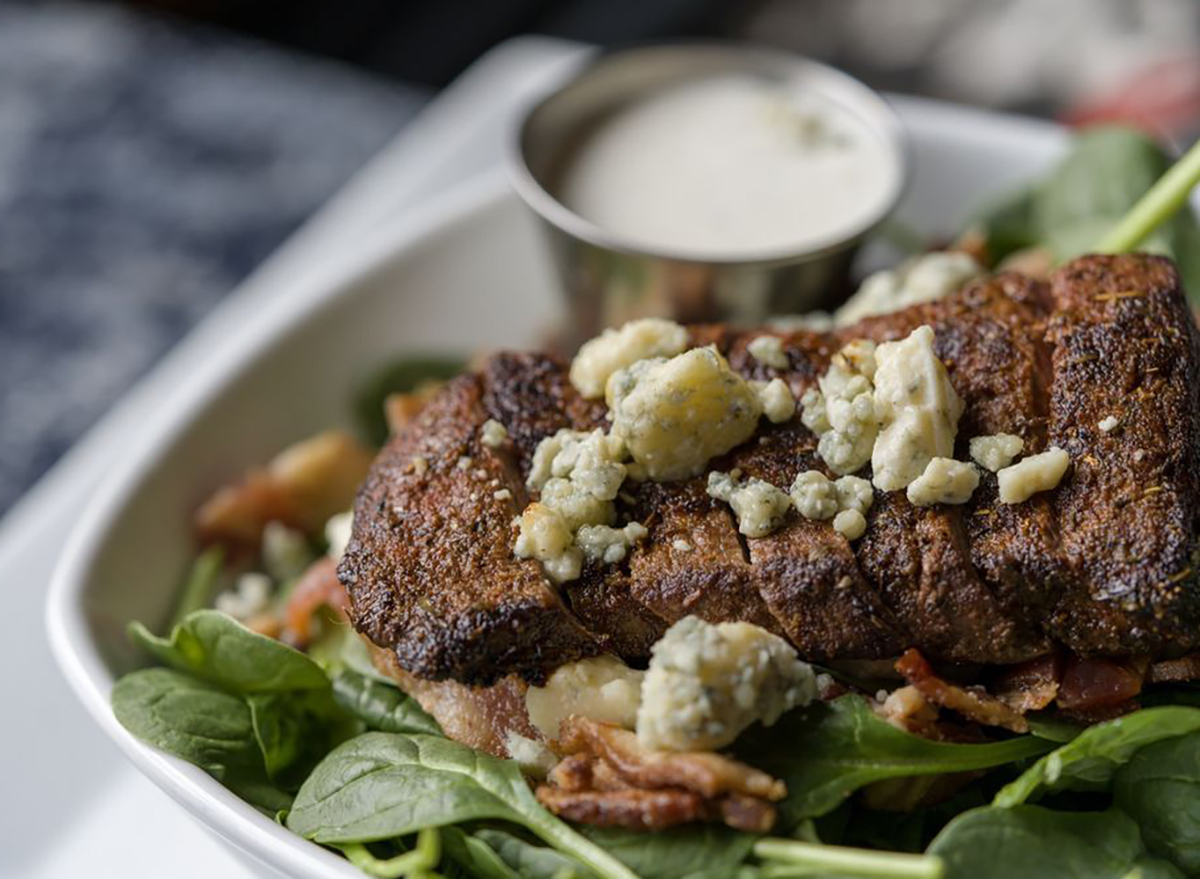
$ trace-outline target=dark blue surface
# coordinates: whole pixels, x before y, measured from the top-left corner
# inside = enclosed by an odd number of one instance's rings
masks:
[[[399,87],[335,65],[219,34],[143,17],[119,9],[55,3],[13,4],[0,1],[0,513],[7,509],[148,367],[410,119],[428,97],[424,90]]]

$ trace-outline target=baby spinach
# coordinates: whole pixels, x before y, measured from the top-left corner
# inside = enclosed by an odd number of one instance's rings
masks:
[[[387,440],[388,430],[384,404],[387,397],[394,393],[407,393],[418,389],[424,382],[446,380],[460,373],[466,367],[463,358],[443,355],[423,355],[403,358],[385,366],[367,380],[356,396],[354,408],[363,432],[368,440],[376,445],[381,445]]]
[[[1090,727],[1068,743],[1045,755],[1021,775],[998,792],[993,802],[996,806],[1006,807],[1015,806],[1045,792],[1067,789],[1089,791],[1106,790],[1118,768],[1130,760],[1139,749],[1162,740],[1183,735],[1200,729],[1200,709],[1180,706],[1166,706],[1146,709]]]
[[[493,828],[483,828],[474,833],[474,841],[487,846],[511,871],[513,876],[523,879],[590,879],[594,874],[569,856],[553,849],[535,845],[513,834]]]
[[[111,697],[114,713],[120,723],[138,738],[200,767],[219,780],[236,775],[265,775],[263,760],[255,741],[251,712],[244,700],[217,687],[176,671],[163,668],[149,668],[123,676],[114,686]]]
[[[804,818],[827,814],[858,789],[878,780],[986,769],[1041,755],[1054,747],[1054,743],[1029,735],[983,744],[960,744],[931,741],[897,729],[875,715],[864,699],[851,693],[828,703],[817,703],[790,713],[772,728],[753,730],[740,739],[736,749],[747,761],[787,782],[788,795],[781,805],[784,831]]]
[[[480,879],[522,879],[522,874],[518,872],[508,863],[490,846],[477,835],[471,835],[456,827],[445,827],[441,829],[443,850],[447,859],[459,867],[466,875]],[[552,851],[547,848],[541,851]]]
[[[394,733],[422,733],[441,736],[442,732],[436,721],[422,709],[416,701],[395,687],[364,676],[352,671],[346,670],[337,675],[332,682],[334,700],[347,712],[358,718],[370,729]]]
[[[1010,879],[1016,875],[1025,879],[1127,879],[1136,875],[1142,879],[1175,879],[1183,876],[1171,864],[1148,856],[1136,824],[1119,811],[1095,812],[1058,812],[1035,806],[1016,806],[1012,808],[985,807],[966,812],[949,823],[927,850],[944,861],[947,879]]]
[[[214,610],[200,610],[190,614],[174,628],[167,639],[154,635],[138,621],[129,625],[130,638],[167,665],[238,693],[274,693],[328,687],[329,681],[320,666],[304,654],[276,640],[249,630],[231,617]]]
[[[643,879],[678,879],[703,871],[730,874],[747,858],[757,837],[716,824],[705,824],[676,827],[653,833],[582,826],[581,832],[613,854]]]
[[[1156,854],[1169,859],[1188,875],[1200,875],[1200,734],[1193,733],[1147,746],[1136,753],[1116,774],[1114,790],[1116,804],[1139,824],[1148,849]]]
[[[603,877],[632,879],[633,875],[620,862],[546,811],[537,801],[516,764],[490,756],[441,737],[367,732],[334,749],[317,767],[301,787],[287,819],[288,828],[305,837],[323,843],[355,843],[394,838],[423,828],[444,826],[479,819],[498,819],[522,825],[546,842],[571,855]]]
[[[1171,160],[1157,143],[1134,129],[1109,126],[1090,129],[1075,135],[1067,154],[1046,177],[1019,193],[1005,199],[977,218],[986,235],[990,256],[998,260],[1019,249],[1036,246],[1048,248],[1059,261],[1102,248],[1112,231],[1171,165]],[[1190,210],[1156,214],[1149,234],[1138,243],[1146,250],[1163,253],[1175,258],[1186,288],[1200,292],[1200,227]]]
[[[224,549],[220,546],[211,546],[197,555],[189,568],[173,618],[173,625],[185,619],[189,614],[209,606],[216,591],[216,585],[221,574],[224,557]]]

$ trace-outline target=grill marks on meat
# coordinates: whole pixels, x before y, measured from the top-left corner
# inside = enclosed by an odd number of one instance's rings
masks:
[[[896,340],[926,322],[965,406],[955,457],[965,460],[969,438],[1003,431],[1024,436],[1028,455],[1054,444],[1066,448],[1074,464],[1058,489],[1016,505],[998,504],[994,477],[987,474],[968,505],[913,508],[901,492],[877,495],[865,536],[851,545],[827,525],[791,513],[783,528],[760,540],[743,540],[726,506],[706,496],[703,477],[672,484],[626,483],[618,515],[645,524],[650,534],[621,565],[591,567],[556,595],[534,562],[514,559],[512,519],[529,498],[522,484],[538,441],[562,427],[585,430],[606,424],[601,403],[581,400],[567,381],[565,365],[542,355],[500,354],[479,373],[452,382],[380,455],[357,501],[353,538],[339,571],[352,598],[352,619],[377,645],[395,648],[400,665],[417,676],[483,684],[514,672],[534,681],[563,662],[608,650],[636,662],[669,625],[688,613],[713,621],[748,620],[786,637],[810,660],[887,658],[914,646],[932,662],[1018,664],[1065,646],[1078,655],[1179,655],[1200,647],[1200,598],[1192,568],[1197,514],[1200,413],[1197,334],[1173,268],[1163,258],[1128,255],[1082,257],[1058,272],[1049,287],[1014,275],[987,278],[943,300],[870,320],[830,336],[801,331],[784,337],[789,369],[770,369],[745,353],[751,335],[711,326],[694,329],[695,343],[716,343],[747,378],[785,378],[798,398],[823,373],[833,353],[849,339]],[[763,424],[754,438],[710,465],[787,486],[801,469],[821,468],[813,437],[796,418],[782,426]],[[488,417],[505,424],[512,441],[498,451],[480,446],[476,431]],[[487,481],[454,466],[460,455],[471,455]],[[513,492],[511,501],[495,501],[489,479]],[[1096,425],[1111,414],[1122,424],[1106,435]],[[430,463],[423,477],[410,470],[415,454]]]
[[[1196,326],[1181,297],[1175,270],[1166,260],[1143,257],[1096,257],[1075,261],[1053,277],[1051,290],[1057,310],[1047,333],[1054,346],[1049,432],[1051,441],[1067,450],[1075,462],[1075,472],[1056,498],[1066,597],[1055,609],[1051,624],[1053,635],[1079,654],[1160,654],[1176,644],[1195,644],[1200,598],[1194,576],[1198,489],[1197,441],[1200,436],[1200,382],[1197,375]],[[1107,416],[1116,416],[1121,426],[1104,435],[1096,425]]]
[[[580,624],[542,574],[538,562],[514,558],[512,521],[526,499],[523,474],[508,449],[493,450],[479,442],[478,429],[491,415],[484,403],[481,377],[465,375],[449,383],[407,429],[393,437],[374,465],[356,500],[353,535],[337,571],[350,596],[349,616],[356,628],[378,646],[394,649],[401,667],[420,677],[483,683],[513,672],[534,680],[560,665],[599,651],[598,639]],[[518,442],[528,442],[528,427],[517,429]],[[496,499],[495,492],[507,487],[510,499]]]

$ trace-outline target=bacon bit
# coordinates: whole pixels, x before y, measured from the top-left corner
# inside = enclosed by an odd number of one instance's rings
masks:
[[[561,723],[557,750],[565,754],[589,754],[604,760],[629,783],[645,788],[681,787],[710,798],[730,793],[740,793],[777,801],[787,796],[784,783],[759,770],[713,752],[663,752],[647,750],[639,744],[635,733],[613,725],[572,715]]]
[[[1020,714],[1045,708],[1051,704],[1057,696],[1062,679],[1064,663],[1059,654],[1049,654],[1044,656],[1002,669],[988,687],[995,697]]]
[[[1093,297],[1096,301],[1114,301],[1124,299],[1141,298],[1144,294],[1139,291],[1120,291],[1118,292],[1111,292],[1098,294]]]
[[[248,473],[237,483],[220,488],[196,511],[195,524],[202,542],[222,544],[243,552],[256,551],[268,521],[276,521],[311,534],[320,531],[329,517],[347,508],[370,465],[372,454],[348,435],[337,431],[330,431],[292,445],[275,457],[267,466]]]
[[[876,714],[898,729],[927,738],[936,738],[937,712],[915,686],[906,686],[897,689],[887,696],[885,700],[875,708]]]
[[[954,711],[970,719],[987,726],[999,726],[1017,733],[1029,732],[1028,722],[1019,714],[1007,705],[981,689],[968,689],[951,684],[937,676],[925,658],[915,648],[911,648],[896,662],[895,669],[929,702]]]
[[[307,646],[312,636],[311,626],[313,617],[320,608],[327,607],[334,611],[342,620],[348,621],[346,612],[348,597],[336,574],[336,565],[332,559],[326,556],[313,563],[300,577],[288,598],[284,611],[283,639],[299,647]]]
[[[541,784],[536,790],[537,800],[554,814],[568,821],[602,827],[616,827],[641,831],[656,831],[683,824],[706,820],[710,815],[703,798],[693,792],[676,789],[670,790],[572,791],[562,790]]]
[[[1193,681],[1200,679],[1200,654],[1191,654],[1179,658],[1157,662],[1149,667],[1146,678],[1146,683],[1161,683]]]
[[[443,386],[445,382],[430,380],[421,383],[414,391],[406,393],[394,393],[387,396],[384,402],[385,419],[392,435],[397,433],[414,419]]]
[[[558,816],[589,824],[637,829],[658,829],[696,821],[716,821],[746,832],[765,833],[775,824],[776,811],[769,801],[781,799],[787,794],[783,783],[756,769],[712,752],[664,753],[641,748],[634,733],[613,725],[574,716],[562,721],[556,749],[567,756],[548,774],[547,783],[536,788],[537,799]]]
[[[1109,710],[1132,699],[1140,693],[1148,662],[1146,658],[1119,659],[1070,657],[1067,661],[1056,703],[1062,708],[1074,712],[1087,714],[1099,710]]]

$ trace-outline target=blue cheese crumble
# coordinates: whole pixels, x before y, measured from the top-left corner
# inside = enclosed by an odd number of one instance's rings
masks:
[[[642,683],[636,728],[639,744],[654,750],[677,751],[713,750],[727,745],[754,722],[771,725],[789,709],[810,703],[818,694],[815,674],[784,639],[746,622],[711,624],[691,615],[674,624],[652,648],[652,658]]]
[[[755,431],[763,408],[756,393],[713,346],[693,349],[668,360],[662,358],[642,360],[614,374],[608,381],[606,396],[612,420],[612,434],[623,439],[630,454],[648,478],[657,481],[671,481],[701,474],[708,461],[748,439]]]
[[[685,351],[689,343],[688,332],[684,327],[672,321],[656,318],[648,318],[629,322],[618,328],[611,328],[583,345],[572,362],[569,373],[570,381],[585,399],[604,397],[608,380],[615,373],[641,360],[660,357],[670,357]]]
[[[740,533],[753,538],[765,537],[781,526],[791,505],[789,496],[773,485],[757,478],[740,481],[729,473],[714,471],[709,474],[707,484],[707,494],[730,505],[738,522]]]
[[[980,480],[979,472],[973,464],[942,457],[936,457],[931,459],[922,474],[907,486],[906,494],[909,502],[915,506],[928,506],[936,504],[963,504],[969,501]]]
[[[870,460],[877,434],[873,379],[876,371],[875,344],[865,340],[855,340],[833,356],[827,372],[819,378],[817,387],[808,389],[801,397],[802,421],[818,438],[818,454],[831,470],[842,475],[857,472]]]
[[[934,332],[930,326],[920,326],[903,340],[881,344],[875,352],[877,367],[874,377],[874,409],[880,425],[878,436],[870,456],[873,470],[873,484],[882,491],[902,490],[922,475],[933,457],[952,458],[957,425],[965,405],[952,386],[945,367],[933,350]]]

